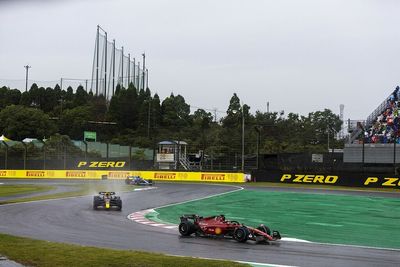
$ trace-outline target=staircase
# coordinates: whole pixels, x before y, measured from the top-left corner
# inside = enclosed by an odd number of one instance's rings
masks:
[[[179,162],[184,169],[187,170],[191,170],[190,162],[188,161],[187,157],[183,155],[179,155]]]

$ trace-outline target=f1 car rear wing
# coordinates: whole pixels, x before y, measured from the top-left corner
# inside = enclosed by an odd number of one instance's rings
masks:
[[[181,216],[180,219],[182,221],[192,220],[196,220],[196,219],[200,218],[200,216],[195,214],[185,214]]]
[[[117,193],[113,192],[99,192],[99,195],[106,195],[107,194],[114,195]]]

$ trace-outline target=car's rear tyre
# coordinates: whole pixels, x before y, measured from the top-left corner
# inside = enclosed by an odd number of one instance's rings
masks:
[[[179,223],[179,231],[182,236],[190,236],[193,232],[194,234],[194,227],[193,223],[186,221]]]
[[[245,227],[242,227],[235,229],[233,233],[233,238],[237,241],[241,243],[243,243],[247,241],[248,240],[249,232],[247,228]]]

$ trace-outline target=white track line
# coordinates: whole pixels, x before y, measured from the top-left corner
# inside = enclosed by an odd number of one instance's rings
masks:
[[[144,187],[142,188],[136,188],[132,191],[144,191],[148,190],[157,189],[157,187]]]

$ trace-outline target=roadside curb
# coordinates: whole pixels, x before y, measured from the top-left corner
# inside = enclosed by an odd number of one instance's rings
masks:
[[[177,229],[177,225],[160,223],[155,222],[150,220],[145,217],[147,213],[155,212],[155,210],[153,209],[146,209],[148,210],[144,210],[132,213],[127,216],[128,219],[137,223],[146,225],[156,227],[167,229]]]

